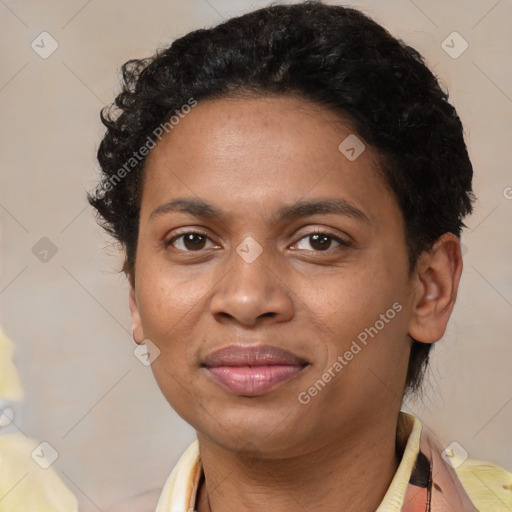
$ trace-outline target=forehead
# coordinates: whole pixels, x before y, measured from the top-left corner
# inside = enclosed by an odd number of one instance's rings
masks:
[[[148,216],[150,207],[184,195],[217,199],[243,209],[245,205],[264,204],[266,208],[312,196],[344,197],[356,203],[366,203],[370,215],[379,215],[374,203],[377,196],[391,196],[380,173],[380,156],[376,150],[363,142],[354,129],[349,120],[326,107],[295,96],[271,96],[247,98],[228,98],[199,101],[151,151],[146,161],[141,216]]]
[[[336,149],[341,138],[345,134],[355,133],[348,116],[343,116],[327,107],[295,95],[285,96],[243,97],[200,100],[197,105],[179,119],[175,116],[175,121],[179,121],[163,139],[151,156],[160,152],[167,146],[175,146],[179,144],[182,149],[196,149],[200,146],[207,151],[214,148],[217,158],[223,150],[232,158],[237,152],[242,156],[249,150],[272,159],[276,159],[288,151],[298,154],[297,141],[305,152],[312,148],[320,150],[334,147]],[[190,159],[196,154],[199,158],[203,152],[195,152],[186,156]],[[270,147],[275,151],[271,154],[265,153]]]

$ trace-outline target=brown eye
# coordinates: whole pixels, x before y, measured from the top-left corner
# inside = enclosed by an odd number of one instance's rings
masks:
[[[331,243],[331,239],[332,238],[327,235],[323,234],[311,234],[313,235],[309,235],[310,243],[310,244],[314,249],[323,250],[327,250],[329,247]]]
[[[332,235],[328,233],[320,232],[313,232],[305,236],[300,239],[297,245],[297,249],[310,250],[308,247],[299,247],[298,245],[306,241],[308,242],[310,247],[316,252],[326,251],[341,246],[349,246],[350,244],[336,236]],[[338,246],[331,247],[333,240]]]
[[[176,236],[165,243],[165,247],[172,246],[176,249],[187,252],[191,252],[198,251],[204,248],[206,243],[209,239],[205,234],[196,232],[187,232]]]

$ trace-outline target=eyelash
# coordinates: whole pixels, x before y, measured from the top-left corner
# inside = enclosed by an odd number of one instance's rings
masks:
[[[341,244],[337,247],[324,250],[311,250],[314,252],[321,253],[331,251],[341,246],[346,248],[351,247],[350,243],[332,234],[325,230],[316,229],[302,236],[297,242],[297,243],[312,235],[317,234],[321,234]],[[172,245],[175,241],[187,235],[193,234],[202,236],[209,239],[209,236],[205,233],[199,230],[193,231],[187,231],[176,235],[164,242],[165,249]],[[191,250],[187,250],[177,249],[178,251],[192,253],[197,252],[201,252],[201,249],[196,251]]]

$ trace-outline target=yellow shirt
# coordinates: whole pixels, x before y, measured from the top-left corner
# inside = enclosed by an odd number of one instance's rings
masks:
[[[420,488],[411,485],[413,471],[421,454],[425,455],[424,460],[429,460],[432,479],[430,502],[432,512],[512,512],[512,474],[494,464],[465,458],[455,450],[442,450],[438,441],[423,430],[421,423],[416,417],[400,412],[397,436],[397,443],[403,450],[401,461],[386,493],[376,512],[416,512],[410,496],[415,496],[414,490]],[[187,512],[195,510],[198,489],[203,473],[198,442],[194,441],[183,454],[166,482],[155,512]]]

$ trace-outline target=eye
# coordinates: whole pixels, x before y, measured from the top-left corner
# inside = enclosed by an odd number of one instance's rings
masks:
[[[351,245],[349,243],[334,235],[318,230],[319,231],[314,231],[301,238],[297,244],[297,249],[301,249],[310,250],[306,247],[300,247],[298,246],[301,242],[306,241],[313,249],[316,252],[326,251],[332,248],[331,245],[332,241],[335,241],[338,245],[333,248],[341,246],[349,247]]]
[[[172,245],[176,249],[187,252],[192,252],[199,251],[205,248],[205,244],[207,240],[211,241],[207,235],[203,233],[194,231],[188,231],[175,236],[165,242],[165,246],[166,248]],[[213,246],[218,248],[220,246]]]
[[[172,246],[179,251],[188,252],[199,252],[204,248],[209,240],[214,246],[209,248],[219,248],[220,246],[214,244],[211,240],[205,233],[197,231],[189,231],[177,235],[164,242],[166,248]],[[307,247],[299,247],[300,244],[308,243],[314,252],[323,252],[333,248],[331,246],[333,241],[337,244],[334,248],[341,246],[349,247],[351,244],[339,237],[324,231],[318,230],[310,233],[302,237],[296,244],[296,248],[302,250],[312,250]]]

